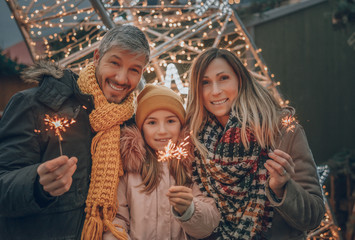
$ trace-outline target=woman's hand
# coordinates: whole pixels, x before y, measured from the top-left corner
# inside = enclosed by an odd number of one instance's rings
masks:
[[[265,164],[264,163],[265,168],[269,171],[270,175],[269,186],[272,190],[277,196],[277,197],[282,198],[284,193],[284,186],[295,173],[294,169],[295,165],[291,157],[286,153],[280,150],[276,149],[272,152],[268,153],[268,155],[271,159],[267,160]]]
[[[170,204],[173,206],[174,210],[180,214],[180,216],[183,215],[188,208],[190,206],[193,199],[192,189],[184,186],[173,186],[169,188],[167,195],[169,199]]]

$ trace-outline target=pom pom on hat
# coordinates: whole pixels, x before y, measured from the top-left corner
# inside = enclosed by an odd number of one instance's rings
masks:
[[[137,108],[135,117],[137,126],[141,132],[144,121],[148,116],[148,115],[157,110],[165,110],[169,111],[173,113],[177,116],[180,121],[181,125],[184,125],[185,121],[185,110],[183,106],[183,102],[181,97],[168,87],[163,86],[159,85],[147,84],[143,90],[139,94],[137,98]]]

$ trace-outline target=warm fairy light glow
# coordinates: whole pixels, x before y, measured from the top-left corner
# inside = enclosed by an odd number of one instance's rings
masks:
[[[215,0],[177,1],[163,0],[157,1],[155,5],[151,5],[148,0],[114,1],[104,1],[103,8],[107,15],[107,21],[116,25],[133,24],[145,32],[151,47],[151,60],[144,75],[146,82],[163,82],[165,77],[169,72],[167,68],[168,64],[175,64],[178,71],[171,80],[175,82],[179,82],[180,86],[188,87],[188,78],[183,78],[184,74],[188,72],[189,67],[198,54],[205,49],[213,46],[226,49],[237,54],[254,77],[272,92],[279,103],[283,107],[284,101],[278,91],[276,81],[261,57],[261,49],[256,47],[233,9],[241,0]],[[13,17],[25,33],[25,40],[30,47],[30,51],[36,60],[47,58],[54,60],[60,64],[77,72],[84,68],[92,59],[90,55],[98,48],[99,42],[108,29],[108,25],[88,1],[77,1],[71,0],[55,1],[51,4],[34,4],[35,0],[19,0],[11,1],[10,8]],[[186,96],[186,90],[176,89],[175,85],[171,85],[173,89]],[[44,44],[44,48],[35,46]],[[181,84],[177,76],[180,76]]]
[[[237,54],[242,59],[248,58],[248,66],[257,80],[261,80],[269,88],[275,88],[273,81],[269,75],[267,67],[259,57],[261,49],[255,47],[248,35],[244,31],[240,22],[234,15],[232,8],[239,4],[239,0],[225,0],[178,1],[160,0],[154,5],[150,5],[148,0],[134,0],[130,1],[106,1],[103,5],[110,20],[116,25],[133,24],[145,32],[152,49],[152,60],[145,75],[147,82],[164,81],[163,77],[168,72],[166,67],[170,64],[175,64],[183,86],[188,87],[188,78],[181,78],[187,71],[188,67],[200,52],[209,47],[214,46],[227,49]],[[60,64],[78,72],[88,63],[88,57],[98,46],[98,42],[108,29],[92,5],[88,4],[84,1],[67,0],[63,1],[54,1],[50,7],[46,4],[34,4],[34,0],[30,3],[26,0],[11,1],[10,8],[13,17],[26,33],[26,41],[31,47],[30,51],[36,59],[49,58],[53,59]],[[35,48],[36,43],[41,45],[43,42],[44,48]],[[283,101],[280,96],[276,96],[279,102]],[[232,24],[232,31],[228,30]]]
[[[307,232],[307,240],[332,240],[330,239],[336,240],[340,240],[341,238],[341,229],[336,225],[334,217],[335,217],[332,212],[330,208],[330,206],[327,200],[329,198],[324,198],[326,207],[326,212],[319,226]],[[317,170],[319,177],[319,182],[321,186],[322,184],[323,194],[325,190],[326,191],[326,187],[327,186],[323,185],[330,172],[328,165],[324,165],[320,166],[317,166]],[[328,195],[327,192],[325,192],[325,195]]]
[[[176,159],[180,160],[187,157],[188,156],[188,152],[185,147],[190,143],[185,141],[190,137],[188,135],[177,147],[170,139],[169,141],[167,145],[167,146],[164,147],[164,151],[158,151],[158,161],[161,162],[168,161],[175,158]]]
[[[291,116],[284,116],[286,117],[282,118],[281,123],[283,127],[285,127],[287,132],[292,131],[290,132],[294,132],[295,126],[296,128],[297,121],[295,117]]]

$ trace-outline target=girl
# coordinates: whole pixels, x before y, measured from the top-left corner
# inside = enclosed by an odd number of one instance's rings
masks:
[[[280,123],[283,118],[293,119],[293,108],[281,109],[270,93],[253,79],[240,60],[232,53],[224,49],[211,48],[202,53],[196,58],[191,70],[187,109],[187,123],[192,133],[192,140],[196,146],[197,152],[193,167],[193,178],[198,184],[201,190],[209,196],[214,198],[222,216],[222,221],[214,232],[213,239],[306,239],[306,231],[318,226],[325,212],[325,208],[314,161],[303,128],[294,121],[289,125],[282,128]]]
[[[176,159],[163,162],[158,161],[157,151],[162,151],[170,139],[174,143],[178,142],[182,128],[185,122],[185,112],[181,97],[167,87],[148,84],[137,97],[136,123],[137,127],[127,127],[122,131],[121,146],[121,152],[125,171],[125,175],[121,177],[118,189],[118,196],[119,206],[117,218],[113,221],[126,231],[131,239],[149,240],[156,239],[184,239],[203,238],[209,236],[218,225],[220,220],[220,215],[212,198],[205,197],[199,190],[196,184],[192,184],[190,159],[180,161]],[[108,232],[103,239],[115,239]]]

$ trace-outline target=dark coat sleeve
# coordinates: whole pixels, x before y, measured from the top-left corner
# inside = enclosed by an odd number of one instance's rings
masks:
[[[311,150],[310,150],[306,136],[302,126],[297,125],[294,132],[289,132],[284,134],[280,141],[281,141],[279,148],[289,154],[292,158],[295,164],[295,174],[286,185],[285,193],[281,202],[275,202],[271,196],[269,188],[266,188],[266,192],[269,199],[278,213],[283,217],[284,221],[290,226],[301,231],[309,230],[318,226],[323,218],[325,211],[325,207],[322,195],[321,187],[319,181],[316,167]]]
[[[11,217],[25,216],[31,214],[41,211],[43,207],[56,199],[46,195],[38,181],[37,169],[41,162],[41,148],[38,137],[34,130],[38,128],[38,117],[34,116],[33,101],[32,97],[23,93],[17,93],[10,101],[4,112],[4,114],[0,122],[0,215]]]

